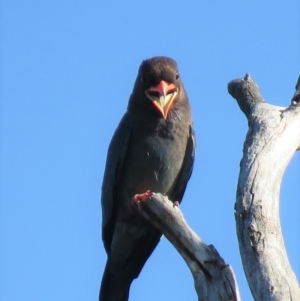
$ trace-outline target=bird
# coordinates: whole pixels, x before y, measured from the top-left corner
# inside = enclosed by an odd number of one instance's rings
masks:
[[[159,242],[162,235],[161,231],[153,226],[132,208],[132,202],[140,198],[147,197],[149,192],[154,193],[160,193],[166,196],[174,203],[180,203],[183,197],[189,179],[192,173],[195,155],[195,137],[190,104],[175,59],[163,56],[157,56],[142,61],[128,103],[127,110],[123,116],[113,136],[108,149],[102,187],[101,203],[102,207],[102,238],[107,255],[107,259],[102,278],[99,295],[99,301],[125,301],[129,299],[130,288],[132,281],[138,277],[145,263]]]

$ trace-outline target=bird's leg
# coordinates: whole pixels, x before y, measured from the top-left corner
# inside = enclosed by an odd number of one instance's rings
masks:
[[[152,192],[149,190],[148,190],[144,193],[140,194],[136,194],[132,197],[131,204],[132,205],[136,205],[136,206],[138,210],[140,214],[141,212],[141,201],[149,200],[148,199],[152,197]]]

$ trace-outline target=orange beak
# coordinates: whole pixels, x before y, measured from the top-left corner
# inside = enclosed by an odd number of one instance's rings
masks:
[[[152,101],[155,107],[162,115],[164,119],[167,119],[168,113],[170,109],[172,104],[176,98],[178,94],[179,89],[174,84],[170,84],[164,81],[160,81],[158,85],[156,86],[151,87],[145,91],[146,96]]]

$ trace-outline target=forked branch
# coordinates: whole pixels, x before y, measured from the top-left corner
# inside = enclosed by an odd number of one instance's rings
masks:
[[[292,103],[288,108],[273,106],[265,103],[259,92],[258,87],[248,74],[242,79],[233,80],[228,85],[228,91],[237,101],[241,109],[245,114],[248,120],[249,129],[245,140],[239,175],[235,208],[235,213],[238,239],[244,270],[255,301],[277,301],[300,300],[300,291],[298,282],[289,262],[283,240],[279,217],[279,197],[281,180],[286,167],[295,153],[300,148],[300,77],[296,86],[296,92],[292,99]]]

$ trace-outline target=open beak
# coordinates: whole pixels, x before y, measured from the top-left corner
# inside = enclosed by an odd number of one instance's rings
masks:
[[[174,100],[175,100],[178,94],[179,89],[174,84],[170,84],[164,81],[160,81],[158,85],[156,86],[151,87],[145,91],[146,96],[152,101],[155,107],[162,115],[164,119],[167,119],[168,113]]]

